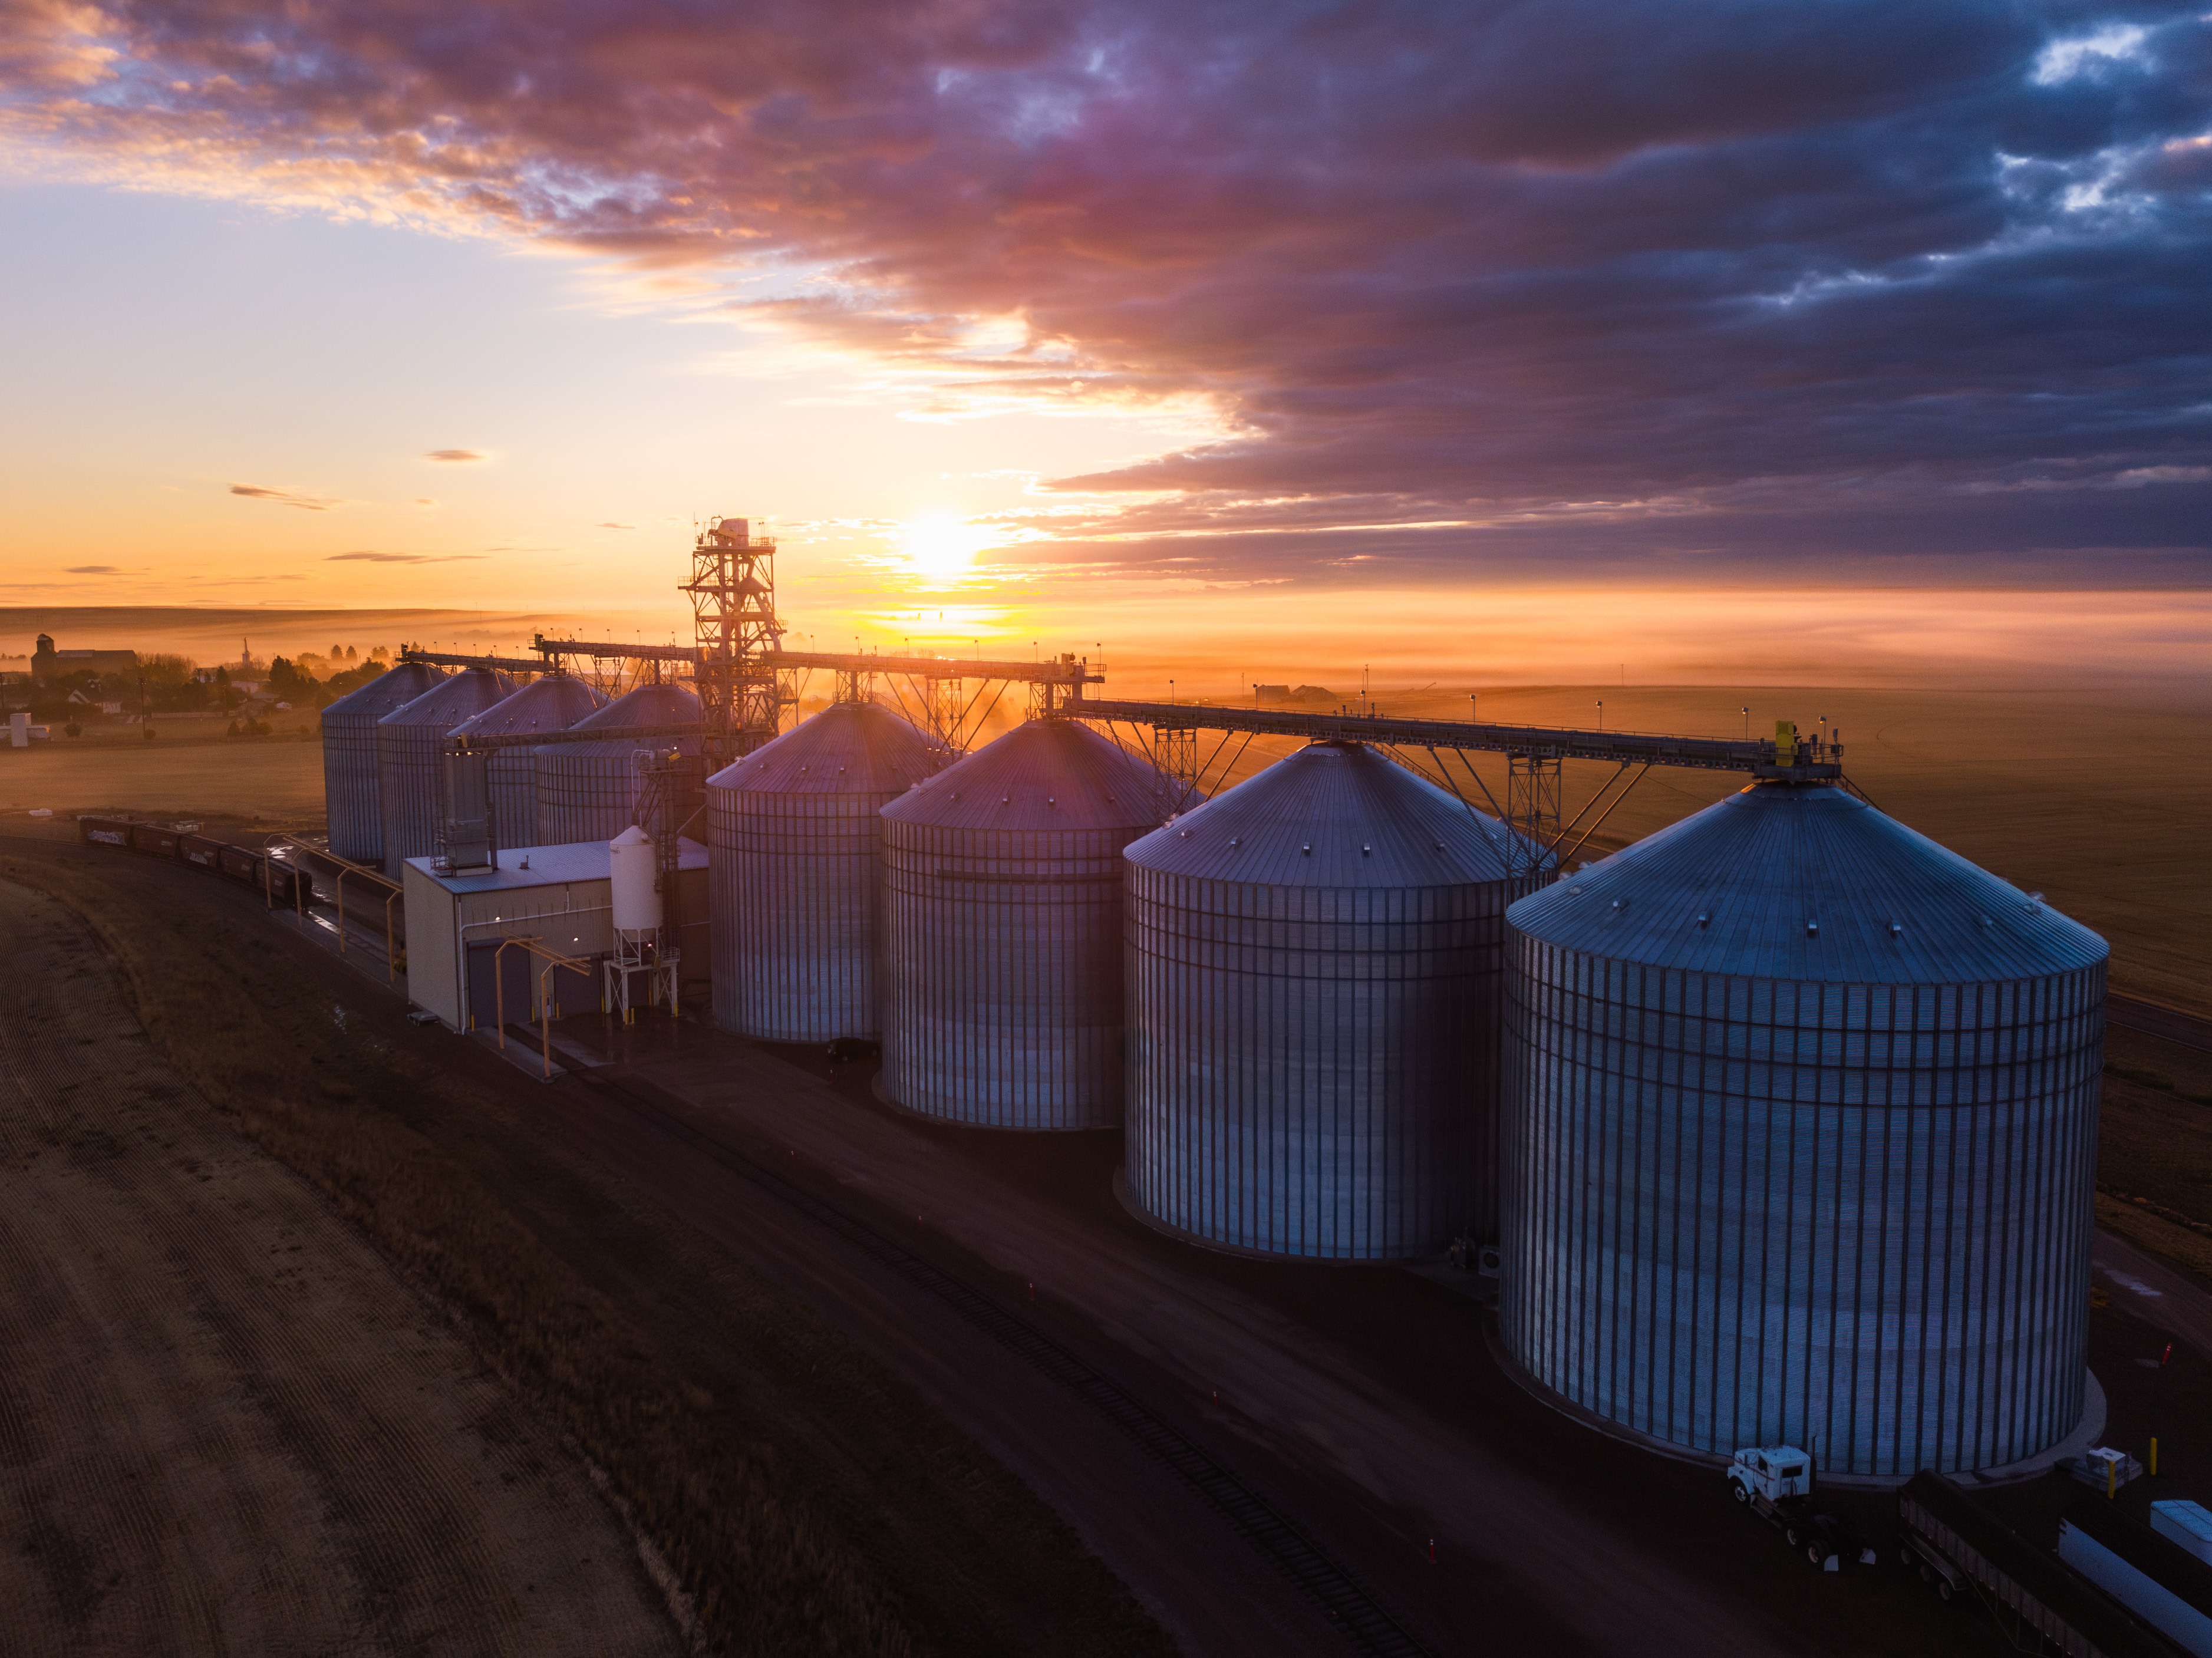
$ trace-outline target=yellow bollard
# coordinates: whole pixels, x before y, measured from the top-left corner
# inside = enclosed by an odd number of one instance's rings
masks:
[[[2158,1440],[2154,1436],[2150,1439],[2148,1473],[2150,1477],[2155,1477],[2157,1473],[2158,1456]]]

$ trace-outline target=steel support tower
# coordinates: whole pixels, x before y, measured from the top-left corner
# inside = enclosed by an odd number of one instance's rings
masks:
[[[708,774],[775,739],[781,703],[775,670],[770,660],[781,636],[775,604],[775,540],[751,536],[747,519],[718,517],[698,536],[693,551],[692,578],[681,589],[690,596],[695,622],[695,676],[704,718],[703,752]]]

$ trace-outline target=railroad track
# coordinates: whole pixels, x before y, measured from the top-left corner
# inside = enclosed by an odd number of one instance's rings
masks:
[[[1082,1400],[1133,1442],[1150,1461],[1190,1487],[1314,1606],[1356,1651],[1376,1658],[1430,1658],[1430,1649],[1405,1628],[1349,1566],[1330,1555],[1261,1492],[1203,1449],[1170,1421],[1039,1327],[908,1249],[885,1232],[845,1212],[654,1101],[653,1084],[596,1068],[568,1073],[575,1082],[643,1119],[815,1222],[939,1300],[1054,1382]]]

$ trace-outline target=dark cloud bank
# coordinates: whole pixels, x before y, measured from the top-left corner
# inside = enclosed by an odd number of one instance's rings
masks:
[[[1060,557],[1190,560],[1224,573],[1320,568],[1358,551],[1402,568],[2127,583],[2203,582],[2212,571],[2212,28],[2191,6],[1670,0],[1460,5],[889,3],[324,4],[291,9],[174,0],[112,9],[92,34],[121,55],[88,65],[81,12],[38,9],[8,65],[15,116],[52,143],[233,170],[276,158],[465,216],[649,263],[784,266],[797,294],[759,315],[946,368],[947,398],[1209,398],[1237,421],[1229,440],[1059,487],[1102,497],[1095,527],[1176,538],[1068,547]],[[1029,341],[986,363],[960,350],[962,319],[1017,315]]]

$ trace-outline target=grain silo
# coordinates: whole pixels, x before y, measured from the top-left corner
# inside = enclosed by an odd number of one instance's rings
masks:
[[[1498,1005],[1508,868],[1506,829],[1362,744],[1313,743],[1131,846],[1127,854],[1129,1075],[1126,1181],[1131,1199],[1157,1218],[1202,1241],[1289,1256],[1381,1260],[1443,1254],[1455,1236],[1493,1236]]]
[[[605,739],[548,744],[534,750],[538,843],[552,845],[611,840],[638,821],[646,756],[677,754],[686,762],[679,778],[675,811],[678,829],[696,837],[698,827],[690,822],[702,806],[698,736],[626,735],[671,726],[697,725],[702,718],[700,701],[690,689],[671,683],[647,683],[622,695],[570,728],[574,732],[605,732]]]
[[[885,890],[882,1087],[896,1103],[928,1115],[977,1126],[1038,1130],[1106,1128],[1121,1121],[1123,1084],[1122,848],[1168,815],[1158,773],[1073,720],[1043,719],[1020,726],[882,809]]]
[[[1760,782],[1510,908],[1504,1123],[1502,1329],[1509,1348],[1535,1382],[1575,1405],[1661,1441],[1708,1452],[1784,1442],[1811,1450],[1823,1472],[1889,1477],[2002,1466],[2054,1445],[2081,1418],[2106,945],[2087,930],[1834,786]]]
[[[605,706],[608,699],[580,678],[557,671],[536,679],[493,707],[453,727],[453,736],[513,736],[567,730]],[[495,843],[504,847],[525,847],[538,843],[534,747],[520,745],[490,750],[486,763],[487,788]]]
[[[873,702],[846,701],[833,705],[707,780],[715,1019],[724,1028],[755,1037],[797,1042],[875,1038],[878,1033],[877,966],[881,941],[882,836],[878,810],[932,774],[939,756],[930,738],[891,709]]]
[[[379,720],[375,727],[383,840],[382,861],[386,874],[397,877],[404,859],[434,855],[439,851],[444,740],[456,726],[514,694],[515,686],[507,674],[476,666],[452,676]]]
[[[430,689],[445,677],[439,669],[422,663],[402,663],[329,704],[321,713],[321,732],[329,848],[334,854],[362,865],[381,865],[383,834],[375,726],[381,719]]]

